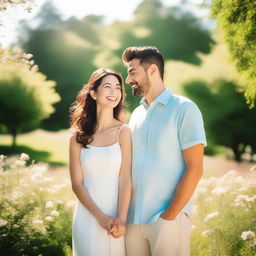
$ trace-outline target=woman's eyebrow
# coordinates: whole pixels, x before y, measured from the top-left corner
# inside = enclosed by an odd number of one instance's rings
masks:
[[[112,84],[108,82],[107,82],[102,85],[108,85],[106,84],[110,85]],[[121,86],[121,85],[119,83],[115,85],[122,87]]]

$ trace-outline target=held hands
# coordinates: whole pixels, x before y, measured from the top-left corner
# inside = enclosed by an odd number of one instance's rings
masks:
[[[125,225],[122,223],[116,218],[105,214],[102,214],[97,218],[98,222],[103,229],[107,230],[109,235],[111,235],[115,238],[118,238],[124,235],[126,231]]]
[[[118,238],[124,235],[126,231],[125,224],[121,223],[120,220],[116,219],[115,220],[114,224],[110,230],[108,230],[108,234],[112,235],[114,238]]]

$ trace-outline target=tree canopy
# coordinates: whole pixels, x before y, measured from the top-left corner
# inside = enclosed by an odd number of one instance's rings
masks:
[[[245,96],[249,104],[253,107],[256,97],[256,32],[256,1],[246,0],[232,0],[228,1],[216,0],[212,0],[212,13],[213,17],[217,18],[218,23],[224,33],[225,40],[227,44],[232,57],[237,69],[242,75],[242,79],[241,81],[244,85]]]

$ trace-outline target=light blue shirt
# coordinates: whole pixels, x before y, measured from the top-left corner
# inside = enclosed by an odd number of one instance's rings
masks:
[[[144,98],[141,101],[139,106],[134,110],[130,119],[129,125],[132,131],[133,153],[132,175],[133,183],[133,191],[128,216],[128,223],[133,224],[149,224],[157,220],[160,214],[167,209],[173,198],[178,184],[186,169],[185,163],[182,150],[197,144],[204,144],[206,147],[206,140],[203,121],[201,113],[195,103],[185,97],[172,94],[171,89],[165,89],[148,107]],[[192,204],[191,199],[182,210],[190,214]]]

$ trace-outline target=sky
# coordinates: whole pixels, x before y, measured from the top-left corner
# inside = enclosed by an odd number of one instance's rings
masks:
[[[106,1],[102,0],[73,0],[69,1],[51,0],[54,4],[59,10],[64,20],[72,16],[79,18],[83,17],[90,14],[101,15],[105,15],[105,22],[110,23],[115,20],[132,20],[132,14],[138,5],[143,0],[110,0]],[[21,6],[7,9],[8,10],[4,12],[0,12],[0,43],[1,47],[6,48],[12,43],[16,41],[17,37],[17,28],[19,23],[23,20],[27,20],[31,19],[39,12],[40,8],[47,0],[35,0],[30,4],[25,4]],[[195,5],[200,3],[205,0],[186,0],[189,2],[194,3],[189,5],[189,9],[196,15],[205,20],[208,15],[208,11],[199,8]],[[163,4],[167,6],[171,6],[178,5],[182,0],[162,0]],[[32,7],[31,13],[25,10],[29,7]]]

